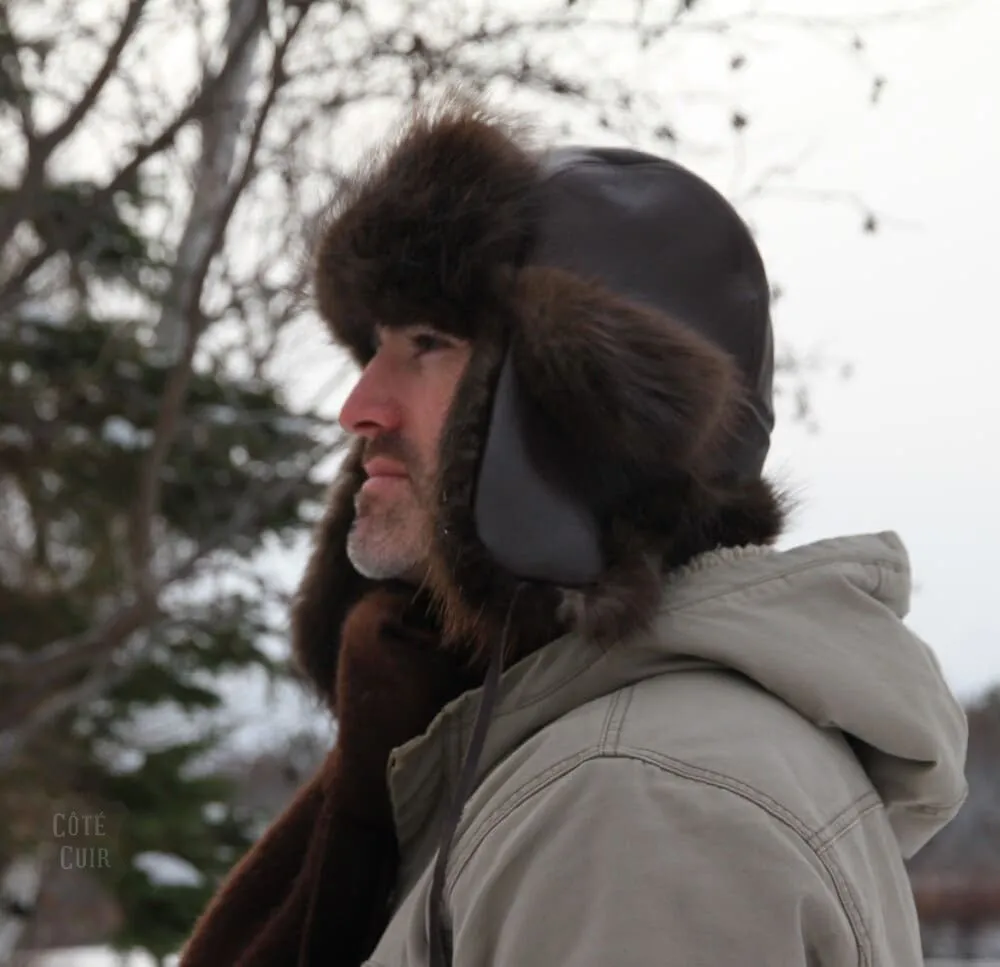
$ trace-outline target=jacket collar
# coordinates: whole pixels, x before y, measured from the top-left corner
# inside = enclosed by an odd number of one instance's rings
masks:
[[[710,664],[669,652],[662,643],[662,619],[649,629],[609,648],[585,639],[576,631],[561,636],[510,667],[502,676],[498,699],[477,771],[479,781],[529,735],[583,704],[657,674]],[[425,732],[392,751],[387,768],[387,778],[401,852],[406,856],[412,852],[436,810],[454,789],[471,733],[482,688],[475,688],[444,706]],[[672,574],[664,584],[659,618],[699,597],[698,589],[728,589],[757,574],[754,564],[778,555],[771,547],[751,546],[708,552]]]

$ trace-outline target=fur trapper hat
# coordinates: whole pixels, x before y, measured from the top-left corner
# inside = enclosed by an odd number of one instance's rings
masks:
[[[407,327],[419,322],[472,342],[472,353],[441,435],[426,595],[445,642],[465,642],[472,658],[481,658],[503,627],[518,587],[511,646],[520,655],[572,627],[607,644],[648,624],[659,602],[665,572],[714,547],[773,542],[783,526],[781,499],[760,476],[773,423],[771,391],[773,359],[767,278],[751,234],[727,201],[706,183],[674,163],[632,150],[577,148],[537,152],[524,133],[475,102],[453,97],[434,110],[420,110],[397,138],[350,178],[322,227],[313,256],[317,306],[334,339],[362,368],[374,354],[374,326]],[[365,479],[361,439],[342,464],[293,613],[296,656],[326,694],[332,689],[341,626],[350,606],[375,584],[356,572],[345,553],[356,493]],[[532,553],[545,558],[563,520],[595,543],[598,565],[562,582],[545,560],[530,574]],[[571,533],[567,551],[556,549],[556,564],[573,555]],[[553,498],[549,513],[533,493]]]

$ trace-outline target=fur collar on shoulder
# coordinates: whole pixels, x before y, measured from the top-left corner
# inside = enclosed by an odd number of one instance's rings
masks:
[[[343,629],[332,705],[338,710],[338,741],[318,772],[231,873],[199,921],[182,955],[179,967],[357,967],[369,956],[388,921],[400,854],[384,775],[391,750],[424,731],[442,706],[479,682],[455,655],[443,649],[411,591],[377,589],[365,595],[349,612]]]

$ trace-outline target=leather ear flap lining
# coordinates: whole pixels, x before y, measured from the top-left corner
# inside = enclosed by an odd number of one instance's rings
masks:
[[[545,415],[531,412],[523,396],[509,351],[504,358],[494,397],[476,488],[474,514],[480,540],[499,565],[522,580],[537,580],[560,586],[581,586],[597,580],[605,569],[598,513],[574,494],[547,459],[538,434],[530,432]]]

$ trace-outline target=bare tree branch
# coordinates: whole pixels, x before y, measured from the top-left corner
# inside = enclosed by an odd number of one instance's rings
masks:
[[[0,772],[11,765],[17,755],[31,738],[64,713],[103,694],[128,673],[128,663],[120,662],[116,665],[107,657],[99,664],[78,684],[49,693],[27,708],[22,708],[16,728],[4,729],[0,722]]]
[[[97,100],[108,81],[116,71],[122,54],[140,22],[147,0],[130,0],[125,15],[114,40],[108,49],[102,64],[85,90],[61,122],[38,138],[35,155],[32,159],[32,164],[42,166],[51,154],[65,139],[73,134]],[[0,233],[0,247],[3,243],[3,235]]]
[[[32,653],[4,659],[2,663],[5,685],[11,686],[32,685],[46,686],[77,673],[80,669],[101,659],[109,652],[126,642],[135,632],[148,625],[157,613],[155,595],[143,601],[136,601],[118,611],[108,620],[84,633],[55,641]],[[12,703],[0,710],[0,733],[19,720]]]
[[[812,28],[824,30],[839,29],[853,32],[903,22],[909,22],[939,15],[953,13],[962,0],[943,0],[943,2],[929,3],[919,7],[886,9],[870,13],[837,17],[824,15],[798,14],[780,12],[748,11],[734,16],[728,20],[734,28],[749,23],[795,28]],[[719,26],[721,21],[705,21]],[[694,23],[703,23],[695,17]]]
[[[6,5],[0,5],[0,40],[4,45],[0,52],[7,55],[6,71],[15,89],[13,100],[21,121],[23,134],[30,151],[36,136],[34,121],[31,111],[31,93],[25,85],[21,65],[17,56],[19,40],[15,36]]]
[[[187,330],[186,315],[201,294],[192,290],[198,275],[198,267],[211,258],[212,243],[221,209],[230,186],[238,139],[245,114],[255,54],[266,23],[266,3],[261,0],[230,0],[230,21],[224,42],[227,48],[243,33],[253,30],[233,60],[233,69],[212,91],[214,110],[206,112],[200,120],[202,148],[189,215],[180,241],[171,284],[164,297],[164,307],[156,329],[156,346],[169,360],[180,360]]]
[[[140,587],[149,585],[148,565],[152,555],[152,526],[159,500],[163,466],[174,440],[191,375],[195,349],[202,330],[200,302],[209,265],[223,240],[234,209],[251,176],[264,128],[279,91],[286,80],[283,64],[284,58],[305,18],[301,15],[290,28],[275,54],[271,81],[250,137],[242,170],[234,177],[231,172],[236,132],[206,142],[210,151],[206,164],[212,184],[206,191],[214,196],[206,211],[193,206],[189,223],[205,218],[211,230],[196,252],[196,259],[179,263],[174,290],[175,298],[167,301],[160,324],[179,325],[169,314],[178,312],[181,325],[187,319],[186,338],[182,357],[172,371],[163,395],[151,450],[140,477],[138,495],[132,522],[132,562],[134,577]],[[231,93],[233,103],[240,108],[246,99],[235,88]],[[231,0],[231,10],[240,4],[259,4],[260,0]],[[217,182],[221,173],[215,165],[226,161],[227,169],[222,183]],[[230,122],[238,124],[242,112],[226,114]],[[245,85],[250,82],[249,71],[233,76],[243,76]]]
[[[0,215],[0,251],[5,247],[19,224],[27,217],[38,200],[39,189],[44,185],[48,160],[55,148],[76,131],[77,127],[96,101],[105,85],[117,68],[122,52],[137,27],[147,0],[131,0],[115,39],[107,51],[101,66],[83,93],[60,123],[48,131],[31,139],[23,182],[19,190]]]
[[[311,472],[347,441],[341,437],[338,444],[317,446],[307,457],[299,473],[243,495],[236,503],[229,520],[205,536],[189,554],[159,579],[146,598],[125,606],[104,623],[82,634],[56,641],[31,654],[0,655],[0,666],[6,686],[25,690],[0,709],[0,772],[8,765],[27,737],[42,726],[36,717],[44,712],[45,722],[81,702],[81,696],[95,697],[116,680],[121,666],[111,666],[111,659],[140,631],[156,632],[167,617],[156,604],[161,591],[191,577],[210,555],[232,545],[234,537],[256,527],[260,519],[302,487]],[[88,667],[100,670],[102,675],[91,673],[80,683],[72,680]]]
[[[247,47],[255,47],[262,25],[259,18],[252,18],[242,32],[231,39],[228,56],[217,74],[204,82],[190,102],[167,123],[156,137],[136,147],[130,160],[93,196],[92,203],[96,208],[108,202],[116,192],[129,185],[142,165],[173,145],[180,131],[190,123],[203,118],[216,101],[220,89],[226,86],[232,73],[243,64]],[[31,164],[15,196],[19,200],[0,216],[0,251],[4,248],[17,226],[29,213],[44,183],[45,171],[43,165]],[[50,246],[44,245],[23,264],[14,276],[0,285],[0,313],[10,311],[30,297],[27,292],[31,278],[56,253]],[[87,228],[82,220],[76,224],[65,225],[62,237],[63,245],[71,247],[79,234]],[[266,7],[265,0],[245,0],[250,4]]]

